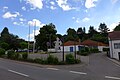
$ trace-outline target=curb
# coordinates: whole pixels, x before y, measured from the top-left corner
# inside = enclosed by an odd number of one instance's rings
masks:
[[[108,57],[109,60],[116,64],[120,66],[120,62],[114,59]]]
[[[2,58],[0,58],[0,60],[6,60],[13,61],[13,62],[22,64],[34,66],[37,67],[46,68],[50,67],[49,68],[59,67],[58,66],[62,67],[66,67],[79,65],[80,64],[75,64],[71,65],[73,64],[69,65],[46,65],[42,64],[44,65],[41,64],[33,63],[21,61],[14,60]],[[82,67],[83,65],[83,63],[79,63],[81,64]],[[84,65],[85,65],[85,64],[84,63]]]

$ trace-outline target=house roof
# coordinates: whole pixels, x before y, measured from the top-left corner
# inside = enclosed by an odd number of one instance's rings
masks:
[[[99,42],[91,40],[86,40],[82,42],[81,45],[94,46],[108,46],[108,45],[101,42]]]
[[[72,46],[76,44],[76,45],[80,45],[80,43],[75,41],[68,41],[64,43],[64,46]]]
[[[120,40],[120,31],[112,31],[114,32],[110,32],[108,36],[110,39],[111,40]]]
[[[91,40],[86,40],[81,43],[76,41],[77,42],[73,41],[68,41],[64,43],[64,46],[72,46],[76,44],[77,45],[81,45],[94,46],[108,46],[108,45],[101,42],[99,42]]]

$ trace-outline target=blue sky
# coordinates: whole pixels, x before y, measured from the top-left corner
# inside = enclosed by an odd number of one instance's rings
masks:
[[[41,27],[46,24],[52,23],[56,25],[57,33],[62,34],[66,34],[67,29],[69,28],[73,28],[77,31],[78,27],[85,27],[87,32],[88,30],[90,25],[94,26],[97,31],[98,29],[98,27],[101,22],[105,22],[110,30],[112,31],[116,25],[120,22],[120,0],[0,0],[0,32],[2,31],[4,27],[8,27],[9,31],[14,34],[18,35],[19,37],[27,40],[28,34],[28,26],[30,25],[31,30],[30,34],[31,38],[31,40],[33,39],[33,35],[34,31],[33,32],[33,27],[35,24],[36,21],[37,30],[36,28],[36,36],[39,32],[40,27]]]

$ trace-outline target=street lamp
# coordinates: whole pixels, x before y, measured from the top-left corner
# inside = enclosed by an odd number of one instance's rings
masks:
[[[63,50],[63,56],[62,54],[63,58],[63,63],[64,61],[64,37],[61,38],[62,44],[63,49],[62,47]]]
[[[33,55],[35,52],[35,36],[36,26],[36,22],[35,20],[34,31],[34,38],[33,49]]]
[[[29,55],[29,51],[30,45],[29,47],[30,41],[30,25],[29,23],[29,27],[28,31],[29,29],[28,34],[28,53]]]

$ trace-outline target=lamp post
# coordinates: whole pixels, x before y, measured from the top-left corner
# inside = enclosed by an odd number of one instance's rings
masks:
[[[29,27],[28,31],[29,29],[28,34],[28,53],[29,55],[29,51],[30,45],[29,47],[30,41],[30,25],[29,23]]]
[[[63,51],[62,49],[63,55],[62,54],[63,58],[62,56],[63,59],[63,63],[64,61],[64,37],[60,40],[62,41],[62,45],[63,49],[62,47]]]
[[[33,55],[35,52],[35,36],[36,26],[36,22],[35,20],[34,31],[34,38],[33,49]]]

